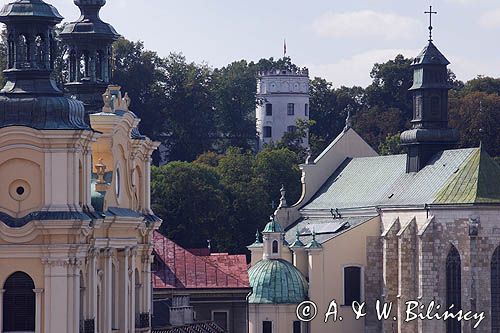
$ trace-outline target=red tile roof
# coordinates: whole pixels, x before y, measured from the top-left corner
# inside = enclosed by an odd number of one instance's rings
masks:
[[[186,288],[193,289],[250,288],[249,284],[246,259],[245,255],[214,254],[207,256],[200,256],[192,253],[155,231],[154,238],[154,251],[158,264],[153,273],[153,284],[154,288],[165,289],[181,289]]]

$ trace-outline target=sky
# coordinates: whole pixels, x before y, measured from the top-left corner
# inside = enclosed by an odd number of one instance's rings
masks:
[[[220,67],[241,59],[257,61],[262,58],[280,58],[283,54],[283,40],[287,42],[287,54],[296,65],[309,67],[311,76],[320,76],[333,83],[334,87],[355,85],[366,86],[371,82],[369,74],[374,63],[387,61],[399,54],[409,57],[415,57],[428,41],[428,15],[423,14],[431,5],[438,14],[433,16],[433,38],[436,45],[451,63],[450,67],[460,80],[466,81],[480,75],[500,77],[500,0],[351,0],[255,0],[251,1],[233,0],[109,0],[101,12],[102,20],[112,24],[119,33],[131,41],[143,40],[147,49],[157,51],[160,56],[167,56],[170,52],[182,53],[189,61],[204,62],[213,67]],[[80,12],[71,0],[44,0],[57,7],[67,21],[75,20]]]

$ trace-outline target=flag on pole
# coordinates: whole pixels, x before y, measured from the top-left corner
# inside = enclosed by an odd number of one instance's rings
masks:
[[[284,39],[284,57],[286,57],[287,49],[286,43],[286,39]]]

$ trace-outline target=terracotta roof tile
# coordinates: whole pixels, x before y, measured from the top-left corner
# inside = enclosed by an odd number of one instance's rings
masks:
[[[204,255],[206,253],[185,249],[157,232],[154,233],[154,249],[157,265],[153,274],[153,280],[154,288],[166,289],[195,288],[193,289],[224,288],[249,288],[249,284],[246,259],[245,255],[231,255],[224,253]],[[197,255],[193,253],[199,253],[203,255]]]

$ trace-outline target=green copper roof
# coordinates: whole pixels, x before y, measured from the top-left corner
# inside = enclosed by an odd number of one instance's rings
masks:
[[[311,241],[305,248],[309,250],[321,249],[322,247],[322,245],[316,241],[316,234],[314,230],[312,234],[312,239]]]
[[[284,232],[284,231],[281,225],[280,225],[273,216],[272,219],[265,227],[263,231],[263,233],[275,233]]]
[[[263,247],[263,243],[260,240],[260,235],[258,229],[256,232],[256,239],[254,243],[246,247],[249,248],[259,248]]]
[[[297,268],[287,261],[280,259],[271,260],[265,259],[256,263],[249,271],[249,276],[250,284],[253,290],[248,299],[249,303],[266,304],[297,304],[307,299],[308,291],[308,284],[303,275],[299,272]]]
[[[500,203],[500,167],[482,148],[478,148],[457,170],[455,174],[451,177],[439,192],[434,203],[440,204],[475,203]]]
[[[300,233],[298,227],[296,230],[296,236],[295,241],[289,246],[292,248],[298,248],[306,246],[304,244],[300,239]]]

